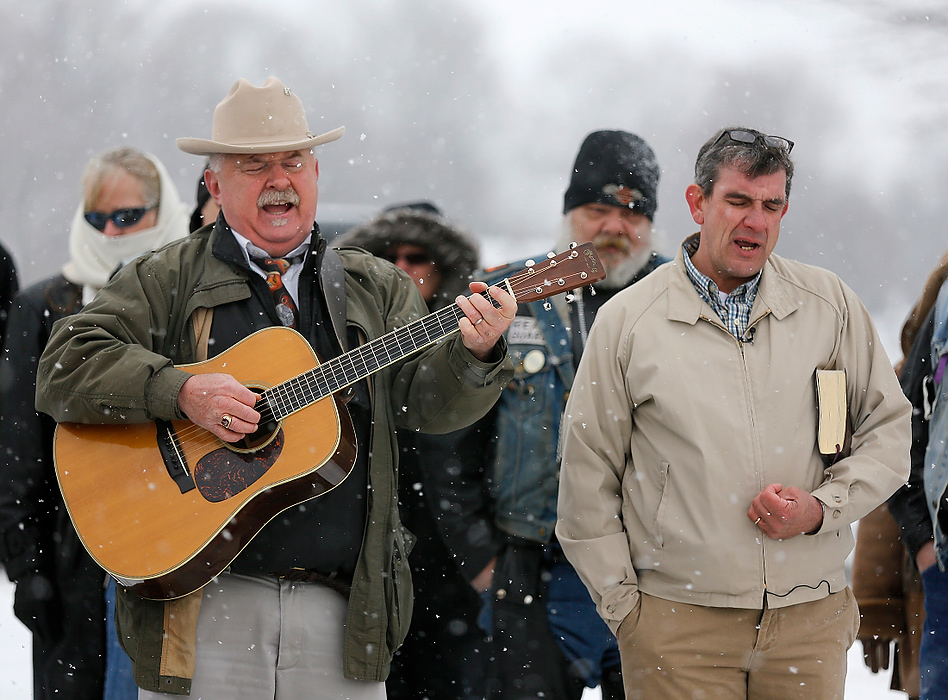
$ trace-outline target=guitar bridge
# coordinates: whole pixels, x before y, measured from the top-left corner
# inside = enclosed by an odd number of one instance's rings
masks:
[[[173,425],[170,421],[158,420],[157,425],[157,445],[168,473],[178,487],[182,494],[186,493],[196,487],[187,464]]]

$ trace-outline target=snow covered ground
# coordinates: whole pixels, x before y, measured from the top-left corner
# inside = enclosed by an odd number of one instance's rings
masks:
[[[31,700],[31,676],[30,637],[26,629],[12,614],[13,587],[0,571],[0,658],[0,698],[7,700]],[[874,676],[862,662],[861,646],[857,643],[850,652],[849,676],[847,680],[846,695],[847,700],[884,700],[905,699],[907,695],[888,690],[889,677],[887,673]],[[582,700],[599,700],[600,696],[598,690],[588,690]]]

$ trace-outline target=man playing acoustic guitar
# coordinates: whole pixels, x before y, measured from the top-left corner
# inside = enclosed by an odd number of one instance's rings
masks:
[[[182,151],[211,158],[205,183],[222,210],[215,224],[126,266],[82,312],[57,325],[40,364],[36,407],[59,420],[57,475],[85,546],[121,582],[116,622],[144,699],[170,693],[205,698],[381,698],[392,655],[407,631],[412,602],[407,558],[411,536],[400,525],[397,507],[395,427],[442,433],[470,424],[488,410],[513,374],[501,337],[516,313],[515,296],[503,289],[472,282],[472,296],[457,298],[451,338],[439,343],[415,337],[426,307],[412,280],[395,266],[356,249],[329,250],[315,223],[319,167],[312,148],[342,136],[343,128],[316,136],[308,131],[302,102],[276,78],[259,87],[240,79],[214,112],[212,139],[178,139]],[[158,430],[160,468],[114,458],[116,440],[87,440],[80,451],[67,447],[67,429],[103,428]],[[295,327],[319,358],[348,358],[322,373],[289,366],[284,342],[297,336],[279,326]],[[193,551],[176,543],[203,527],[208,545]],[[97,495],[68,500],[78,478],[95,485]],[[102,553],[117,545],[128,570],[110,565]],[[132,539],[143,522],[156,526],[145,542]],[[165,553],[182,563],[146,570]],[[154,506],[140,505],[139,494],[157,496]],[[315,401],[324,387],[346,389]],[[104,529],[93,537],[82,518]],[[215,524],[216,508],[231,514]]]

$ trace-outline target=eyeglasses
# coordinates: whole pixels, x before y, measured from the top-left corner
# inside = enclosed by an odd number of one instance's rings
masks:
[[[761,134],[741,129],[733,129],[731,130],[725,130],[714,143],[717,144],[720,140],[726,136],[732,141],[745,144],[754,144],[757,140],[762,140],[765,145],[769,147],[786,150],[787,154],[791,152],[795,142],[779,136]]]
[[[85,220],[92,226],[100,231],[104,231],[108,222],[111,221],[118,229],[124,229],[132,226],[138,223],[144,217],[146,213],[157,208],[155,205],[149,207],[127,208],[114,210],[110,213],[99,212],[95,211],[87,212],[84,215]]]
[[[415,266],[426,264],[432,262],[430,257],[427,253],[415,252],[413,253],[386,253],[381,255],[382,258],[394,264],[403,259],[407,264]]]

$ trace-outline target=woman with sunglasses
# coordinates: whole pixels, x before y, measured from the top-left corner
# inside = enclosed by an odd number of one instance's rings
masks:
[[[55,480],[52,447],[55,422],[34,410],[35,380],[38,360],[56,320],[81,310],[124,262],[188,234],[188,212],[162,163],[151,155],[126,147],[103,152],[89,160],[82,177],[82,199],[72,220],[69,239],[70,258],[59,273],[17,293],[7,321],[5,350],[0,367],[0,556],[9,578],[16,583],[14,613],[33,633],[34,698],[115,700],[138,697],[128,660],[120,650],[105,592],[106,576],[85,551],[70,522]],[[123,664],[127,671],[127,681],[115,681]]]

